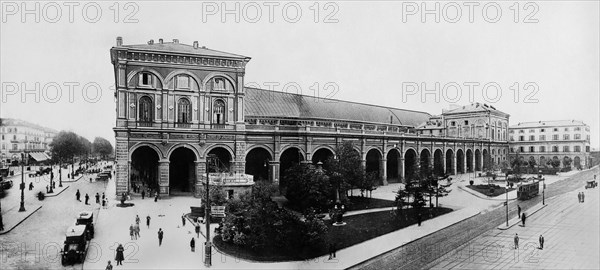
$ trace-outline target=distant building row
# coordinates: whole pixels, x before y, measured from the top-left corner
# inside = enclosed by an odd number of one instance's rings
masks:
[[[42,161],[49,158],[48,153],[50,144],[58,132],[55,130],[25,121],[17,119],[7,118],[0,118],[0,164],[5,165],[9,165],[21,161],[21,153],[25,152],[33,159],[37,161]]]

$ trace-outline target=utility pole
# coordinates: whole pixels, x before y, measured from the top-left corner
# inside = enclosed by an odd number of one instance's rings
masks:
[[[22,181],[20,185],[21,193],[21,198],[19,212],[23,212],[26,211],[24,204],[24,191],[25,187],[24,176],[25,175],[24,170],[25,160],[26,156],[24,151],[22,154],[21,152],[21,171],[22,169],[21,179]]]
[[[210,234],[210,200],[209,195],[210,197],[209,175],[211,162],[217,157],[214,155],[208,155],[206,158],[206,187],[205,210],[206,233],[205,252],[205,266],[209,268],[212,264],[212,250]]]

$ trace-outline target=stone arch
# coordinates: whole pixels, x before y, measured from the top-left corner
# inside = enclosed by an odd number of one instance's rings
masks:
[[[270,163],[274,159],[274,155],[269,148],[263,145],[256,145],[246,151],[245,156],[245,174],[253,175],[254,181],[263,180],[274,180],[269,178],[271,168]]]
[[[305,160],[302,149],[297,146],[289,145],[282,149],[280,153],[281,153],[279,157],[280,168],[279,175],[279,181],[285,191],[285,177],[287,170],[295,165],[299,164]]]
[[[442,150],[438,148],[434,150],[434,156],[433,169],[433,173],[437,175],[443,175],[445,174],[444,167],[444,155]]]
[[[204,82],[197,75],[193,73],[186,70],[174,70],[167,75],[164,80],[166,84],[164,84],[166,88],[175,77],[179,75],[187,75],[191,77],[195,82],[198,90],[199,88],[199,91],[204,84]],[[174,83],[173,85],[173,89],[169,89],[171,90],[175,89]]]
[[[272,157],[276,156],[275,155],[274,151],[272,149],[269,145],[263,144],[255,144],[251,146],[246,148],[245,155],[246,155],[252,150],[256,148],[262,148],[267,151],[270,155]]]
[[[464,168],[465,168],[464,164],[464,160],[465,156],[463,149],[457,149],[456,151],[457,169],[457,173],[465,173]]]
[[[382,175],[381,170],[382,172],[381,164],[382,158],[383,160],[383,155],[380,149],[376,147],[372,147],[366,152],[365,157],[366,164],[365,171],[368,173],[375,173],[377,179],[381,179]]]
[[[150,73],[154,75],[158,78],[160,85],[158,87],[162,89],[165,85],[165,81],[161,74],[159,72],[152,68],[148,67],[139,67],[129,72],[127,76],[127,86],[129,86],[131,82],[131,81],[137,74],[142,72],[146,72]]]
[[[170,149],[168,157],[169,161],[169,194],[174,194],[178,192],[188,193],[191,192],[195,192],[195,185],[197,176],[196,163],[194,163],[200,160],[198,154],[194,148],[187,144],[178,144]]]
[[[390,149],[389,149],[386,155],[386,165],[387,177],[389,183],[391,179],[391,182],[399,182],[400,178],[400,171],[402,164],[400,163],[401,159],[401,154],[398,148],[392,148]]]
[[[416,150],[412,148],[407,148],[409,149],[406,149],[403,156],[404,156],[405,179],[405,182],[412,180],[414,178],[414,174],[417,172],[418,166],[418,161],[417,154]]]
[[[172,155],[173,151],[180,147],[183,147],[191,150],[195,155],[196,161],[199,161],[200,159],[200,155],[197,148],[192,145],[188,143],[177,143],[172,146],[166,151],[167,153],[165,157],[166,159],[170,159],[171,155]]]
[[[200,88],[204,91],[206,91],[206,84],[212,79],[216,77],[222,77],[226,79],[230,82],[234,89],[234,93],[235,92],[238,90],[237,87],[236,80],[232,77],[224,73],[220,72],[212,72],[208,74],[207,74],[202,82],[202,88]]]
[[[234,152],[227,145],[221,144],[216,144],[211,146],[206,149],[204,157],[207,158],[209,154],[214,154],[218,159],[218,163],[209,163],[212,165],[205,169],[209,172],[231,172],[232,163],[235,159]]]
[[[320,162],[324,164],[329,157],[334,157],[335,159],[336,153],[331,147],[322,145],[324,146],[319,146],[315,148],[312,152],[311,159],[312,163],[316,165],[319,161]]]
[[[475,152],[475,171],[480,171],[482,170],[481,157],[481,153],[480,149],[476,149]]]
[[[230,145],[217,143],[208,146],[205,148],[202,154],[202,156],[206,158],[209,152],[216,148],[221,147],[228,151],[232,158],[233,159],[235,159],[235,155],[233,150]]]
[[[473,152],[471,149],[467,149],[466,152],[466,164],[467,172],[472,172],[474,171],[473,162]]]
[[[420,173],[432,172],[432,165],[430,164],[431,154],[430,150],[426,148],[422,148],[419,155],[419,163]]]
[[[162,150],[159,147],[152,143],[142,142],[140,142],[134,145],[129,148],[128,159],[128,161],[132,162],[132,155],[134,151],[140,147],[145,146],[147,146],[155,150],[160,159],[165,159],[165,155],[164,155]]]
[[[448,174],[456,174],[456,172],[454,170],[454,151],[451,149],[447,149],[445,155],[446,160],[445,161],[445,173]]]
[[[133,191],[132,186],[136,185],[150,190],[159,191],[159,181],[160,177],[159,170],[159,162],[163,159],[161,150],[153,144],[145,143],[138,143],[129,150],[129,166],[127,180],[128,178],[127,189],[129,191]]]
[[[376,150],[382,158],[384,155],[383,151],[378,147],[376,146],[370,146],[372,147],[367,147],[365,152],[365,156],[364,154],[363,158],[365,161],[367,157],[367,153],[371,151],[372,150]]]

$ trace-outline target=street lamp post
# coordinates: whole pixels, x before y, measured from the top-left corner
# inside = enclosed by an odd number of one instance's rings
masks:
[[[543,184],[542,195],[543,201],[543,205],[545,205],[545,189],[546,187],[545,182],[545,178],[543,178],[541,172],[543,171],[539,170],[539,177],[542,178]]]
[[[508,214],[508,191],[510,184],[509,186],[508,177],[508,173],[507,171],[505,175],[506,183],[506,191],[505,189],[506,199],[505,203],[506,209],[506,224],[507,228],[509,226],[508,221],[509,221]]]
[[[213,162],[216,157],[215,155],[208,155],[206,159],[206,187],[205,210],[206,233],[205,252],[205,266],[209,268],[212,264],[211,262],[212,260],[212,251],[210,233],[210,199],[209,179],[210,165],[212,160]]]
[[[26,211],[24,203],[24,191],[25,187],[24,176],[25,175],[24,170],[25,160],[26,156],[24,151],[22,154],[21,152],[21,167],[22,171],[21,178],[22,181],[20,185],[21,193],[21,198],[19,212],[23,212]]]
[[[62,164],[59,160],[59,166],[58,170],[59,174],[59,187],[63,187],[62,182]]]

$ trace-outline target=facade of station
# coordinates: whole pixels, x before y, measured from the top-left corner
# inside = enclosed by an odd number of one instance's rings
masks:
[[[343,142],[351,141],[361,156],[365,171],[377,173],[381,184],[404,181],[420,166],[429,166],[435,172],[441,174],[457,174],[485,169],[487,160],[499,163],[508,157],[508,127],[509,115],[487,105],[477,103],[448,110],[437,116],[422,112],[330,99],[321,99],[316,102],[315,97],[244,87],[245,69],[250,57],[208,49],[195,42],[191,45],[160,40],[138,45],[123,45],[122,38],[117,38],[117,45],[111,49],[111,60],[114,67],[116,91],[116,172],[117,194],[130,191],[132,185],[143,185],[157,190],[164,195],[183,194],[198,195],[208,174],[211,182],[222,184],[230,197],[260,181],[267,181],[277,184],[283,181],[286,170],[295,164],[302,162],[316,163],[336,156],[336,151]]]

